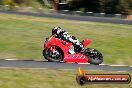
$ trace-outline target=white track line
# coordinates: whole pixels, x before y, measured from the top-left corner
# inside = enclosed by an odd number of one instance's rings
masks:
[[[132,67],[132,66],[124,65],[115,65],[105,64],[101,64],[99,65],[106,66],[125,66]],[[80,64],[90,64],[88,63],[77,63]]]
[[[126,71],[116,71],[119,72],[128,72]]]
[[[80,64],[90,64],[88,63],[77,63]],[[107,64],[99,64],[102,65],[109,65]]]
[[[88,63],[77,63],[80,64],[90,64]]]
[[[7,60],[18,60],[16,59],[4,59]]]
[[[102,65],[109,65],[107,64],[99,64]]]
[[[102,65],[114,66],[125,66],[132,67],[132,66],[124,65],[112,65],[108,64],[104,64]]]

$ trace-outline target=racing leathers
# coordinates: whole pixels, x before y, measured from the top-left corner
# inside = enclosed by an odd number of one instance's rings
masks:
[[[74,52],[79,52],[83,50],[84,48],[82,44],[83,43],[80,43],[78,39],[74,36],[69,35],[68,32],[67,32],[63,30],[59,27],[54,27],[52,30],[52,35],[53,33],[56,37],[60,38],[65,41],[73,43],[74,48]]]

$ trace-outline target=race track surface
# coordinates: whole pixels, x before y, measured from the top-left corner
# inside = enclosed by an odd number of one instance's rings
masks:
[[[4,11],[0,10],[0,13],[8,13],[12,14],[27,15],[32,16],[43,17],[56,18],[63,19],[74,20],[85,21],[100,22],[109,23],[124,24],[128,24],[132,25],[132,20],[127,20],[116,18],[101,17],[86,16],[82,16],[72,15],[61,14],[53,13],[55,14],[51,13],[40,13],[42,12],[37,13],[27,12],[23,12],[9,11]]]
[[[0,67],[10,67],[25,68],[50,68],[54,69],[52,68],[61,69],[76,69],[80,66],[87,70],[99,70],[114,71],[125,71],[132,72],[132,67],[130,66],[120,66],[116,65],[118,66],[106,65],[97,65],[85,64],[69,63],[64,63],[62,62],[58,63],[54,62],[42,61],[26,60],[2,60],[1,58],[0,63]]]

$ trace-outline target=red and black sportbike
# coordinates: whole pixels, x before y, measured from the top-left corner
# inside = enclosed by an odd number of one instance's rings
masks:
[[[92,64],[97,65],[101,64],[103,61],[103,57],[101,53],[97,50],[92,48],[87,48],[82,51],[79,51],[78,48],[74,47],[74,45],[70,42],[65,41],[55,37],[56,36],[52,35],[47,38],[46,39],[44,45],[43,55],[45,59],[49,60],[47,61],[56,62],[62,62],[60,61],[67,62],[83,63],[88,63]],[[84,40],[83,39],[82,43],[84,47],[85,47],[92,41],[88,39]]]

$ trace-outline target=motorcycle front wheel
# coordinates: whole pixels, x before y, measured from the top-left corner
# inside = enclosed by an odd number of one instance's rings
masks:
[[[62,54],[58,48],[55,48],[55,53],[51,52],[50,49],[51,48],[45,48],[43,51],[43,55],[45,59],[51,62],[58,62],[62,61],[63,57]]]

